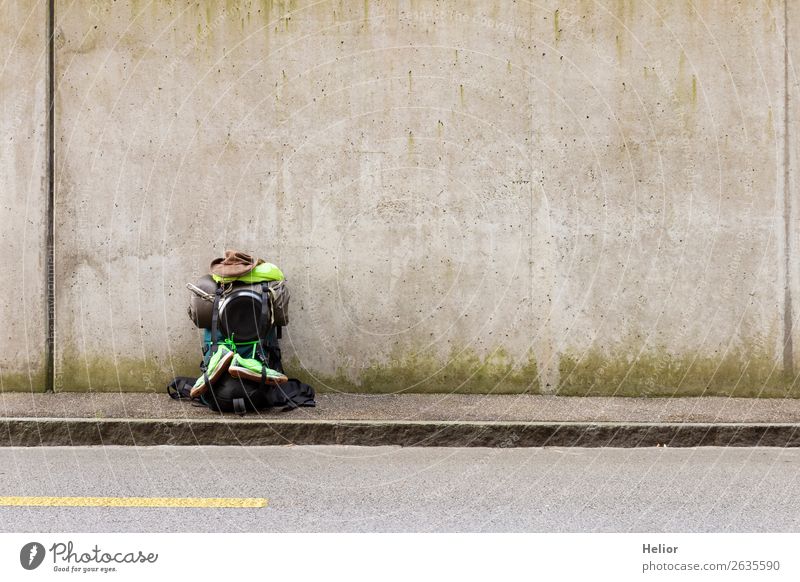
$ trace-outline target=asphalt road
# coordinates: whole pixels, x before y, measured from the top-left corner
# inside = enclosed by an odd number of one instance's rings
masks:
[[[0,448],[0,496],[185,497],[268,497],[268,507],[255,509],[193,509],[0,507],[0,532],[108,532],[131,531],[157,532],[384,531],[427,531],[712,532],[800,531],[800,450],[763,448],[633,449],[487,449],[303,446],[299,447],[106,447]]]

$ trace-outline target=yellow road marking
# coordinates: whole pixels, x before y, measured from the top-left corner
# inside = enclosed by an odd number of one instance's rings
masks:
[[[0,506],[53,507],[169,507],[192,508],[257,508],[266,507],[268,499],[262,498],[186,498],[164,497],[0,497]]]

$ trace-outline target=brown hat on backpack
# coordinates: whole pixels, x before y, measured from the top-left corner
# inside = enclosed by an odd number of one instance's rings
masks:
[[[239,277],[251,271],[255,266],[264,262],[247,253],[235,250],[226,250],[224,258],[217,258],[212,261],[210,265],[210,273],[222,277]]]

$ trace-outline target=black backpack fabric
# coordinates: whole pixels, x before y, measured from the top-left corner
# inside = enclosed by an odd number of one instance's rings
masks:
[[[196,380],[196,378],[177,376],[167,386],[167,394],[173,399],[190,398],[190,392]]]
[[[232,377],[226,373],[223,378],[212,387],[201,399],[210,409],[220,412],[234,412],[242,414],[248,411],[254,411],[268,408],[281,407],[285,410],[291,410],[301,407],[316,407],[314,388],[295,379],[279,384],[269,383],[265,384]]]
[[[315,392],[311,386],[293,378],[281,384],[268,383],[263,385],[259,382],[235,378],[225,374],[221,380],[204,395],[194,402],[199,406],[203,405],[217,412],[235,412],[240,414],[269,408],[280,407],[287,411],[302,407],[316,407]],[[167,386],[168,395],[174,399],[190,398],[189,393],[196,379],[189,377],[176,377]]]

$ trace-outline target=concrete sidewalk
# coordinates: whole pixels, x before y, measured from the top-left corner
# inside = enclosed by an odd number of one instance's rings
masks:
[[[0,393],[1,446],[126,444],[124,445],[269,444],[330,444],[432,446],[704,446],[800,446],[800,400],[781,399],[703,398],[673,398],[667,399],[576,397],[528,395],[391,395],[319,394],[317,407],[284,412],[276,410],[245,415],[219,414],[185,401],[173,401],[165,394],[60,393],[56,394]]]

